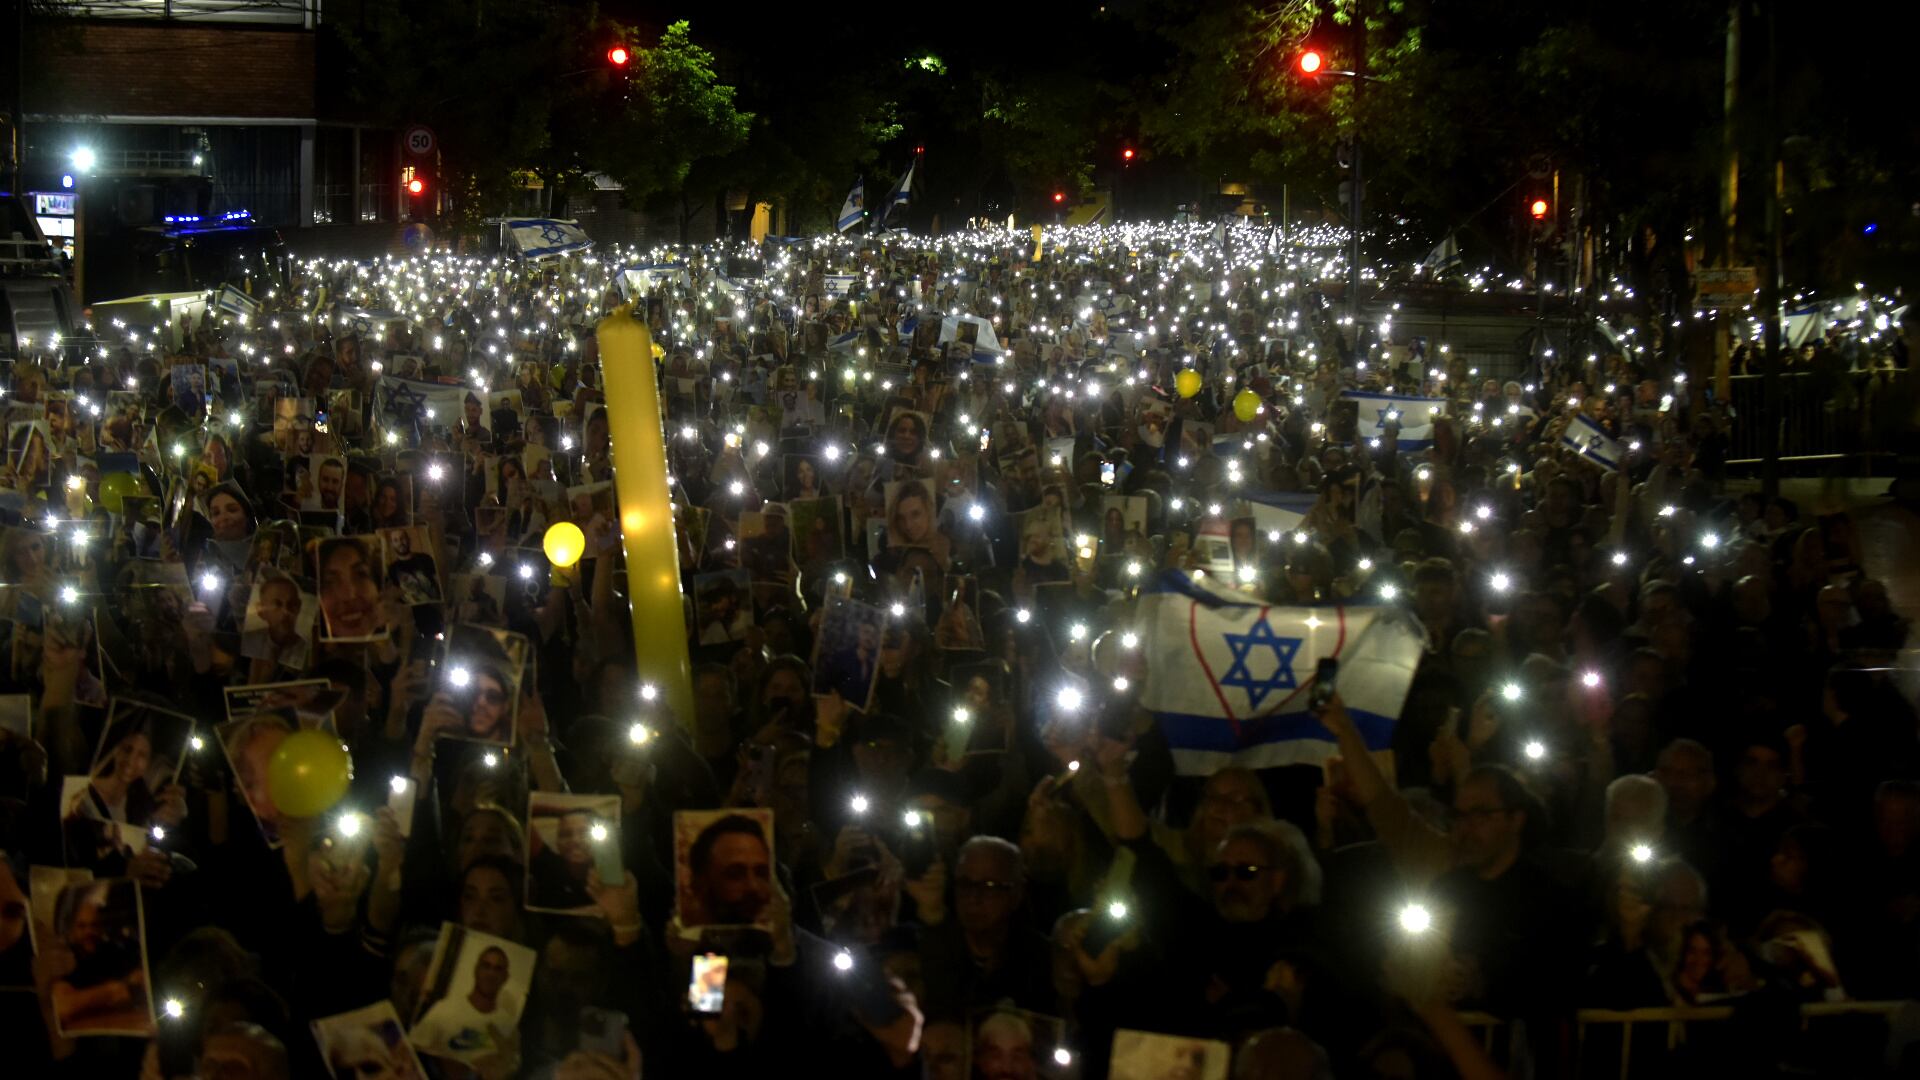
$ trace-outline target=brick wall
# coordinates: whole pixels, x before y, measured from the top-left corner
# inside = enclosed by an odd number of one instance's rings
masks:
[[[170,24],[54,23],[43,32],[43,49],[28,49],[27,108],[30,113],[65,115],[229,116],[238,117],[311,117],[315,115],[314,34],[302,31],[274,31]]]

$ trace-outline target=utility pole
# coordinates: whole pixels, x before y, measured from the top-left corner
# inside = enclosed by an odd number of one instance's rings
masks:
[[[1780,159],[1781,136],[1779,130],[1777,73],[1777,9],[1768,6],[1766,53],[1767,59],[1765,145],[1773,164],[1766,202],[1767,264],[1761,281],[1760,308],[1764,321],[1763,430],[1763,493],[1771,498],[1780,494],[1781,357],[1783,274],[1782,257],[1781,187],[1784,167]]]
[[[14,0],[15,25],[14,72],[10,108],[11,161],[12,175],[8,188],[17,193],[24,191],[26,182],[25,173],[27,147],[25,131],[25,89],[26,83],[25,66],[29,0]]]
[[[1742,37],[1742,0],[1729,0],[1725,46],[1723,86],[1722,162],[1718,211],[1721,245],[1718,255],[1721,266],[1731,268],[1738,265],[1736,237],[1738,217],[1739,151],[1736,120],[1738,107]],[[1713,334],[1714,356],[1714,384],[1717,396],[1726,401],[1730,393],[1730,361],[1732,322],[1730,318],[1716,321]]]
[[[1350,208],[1350,261],[1348,279],[1349,315],[1352,320],[1355,356],[1360,360],[1367,359],[1362,345],[1362,321],[1360,308],[1361,256],[1361,232],[1364,210],[1364,178],[1362,160],[1362,111],[1363,89],[1366,82],[1366,22],[1363,4],[1356,4],[1352,79],[1353,99],[1352,175]]]

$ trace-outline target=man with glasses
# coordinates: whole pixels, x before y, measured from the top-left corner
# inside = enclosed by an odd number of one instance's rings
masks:
[[[1019,847],[1001,838],[980,835],[961,845],[954,867],[952,916],[931,927],[921,942],[921,952],[930,1016],[964,1016],[976,1009],[1007,999],[1022,1008],[1053,1015],[1054,996],[1049,942],[1021,918],[1025,898],[1026,868]]]

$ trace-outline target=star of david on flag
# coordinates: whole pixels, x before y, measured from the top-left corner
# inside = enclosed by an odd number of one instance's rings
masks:
[[[1301,638],[1277,636],[1264,611],[1246,634],[1225,633],[1224,637],[1232,653],[1233,663],[1219,681],[1220,686],[1244,689],[1249,696],[1251,707],[1257,709],[1268,695],[1276,691],[1298,689],[1291,664],[1303,643]],[[1257,649],[1271,652],[1274,663],[1270,674],[1264,678],[1255,678],[1247,661]]]
[[[1143,640],[1148,670],[1139,703],[1154,714],[1182,775],[1206,775],[1228,764],[1255,768],[1320,763],[1337,752],[1337,743],[1308,707],[1320,659],[1339,659],[1338,693],[1370,749],[1389,750],[1393,730],[1424,649],[1424,633],[1411,615],[1391,606],[1294,606],[1266,604],[1208,577],[1170,570],[1159,577],[1141,597],[1138,630]]]

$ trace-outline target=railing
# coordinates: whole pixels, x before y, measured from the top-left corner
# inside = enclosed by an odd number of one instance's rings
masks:
[[[321,0],[67,0],[57,9],[62,13],[84,18],[123,18],[214,23],[233,23],[312,28],[320,21]]]
[[[1739,1007],[1731,1004],[1714,1006],[1645,1008],[1632,1010],[1581,1009],[1575,1015],[1577,1038],[1576,1075],[1601,1075],[1593,1068],[1596,1058],[1604,1057],[1611,1049],[1599,1046],[1601,1029],[1618,1028],[1618,1080],[1629,1080],[1634,1075],[1633,1052],[1635,1027],[1651,1024],[1664,1025],[1664,1051],[1670,1054],[1687,1043],[1690,1025],[1718,1025],[1734,1018]],[[1920,1009],[1920,1003],[1908,1001],[1843,1001],[1805,1003],[1796,1007],[1800,1035],[1808,1035],[1816,1024],[1835,1026],[1849,1018],[1885,1023],[1901,1010]],[[1459,1015],[1465,1026],[1478,1032],[1484,1049],[1493,1057],[1501,1057],[1495,1043],[1506,1026],[1502,1018],[1483,1012],[1466,1012]],[[1845,1040],[1852,1051],[1876,1061],[1882,1057],[1886,1040],[1884,1030],[1877,1046],[1866,1044],[1856,1037]],[[1590,1029],[1596,1046],[1589,1047]]]
[[[1782,462],[1838,461],[1855,456],[1870,468],[1872,457],[1894,455],[1907,425],[1889,407],[1894,395],[1888,393],[1907,372],[1891,370],[1870,372],[1782,372],[1779,416],[1773,425],[1764,419],[1764,375],[1738,375],[1730,377],[1730,401],[1733,411],[1729,465],[1759,464],[1769,446],[1777,446]]]
[[[97,170],[104,174],[148,175],[173,172],[198,175],[204,173],[204,154],[198,151],[108,147],[98,151]]]

